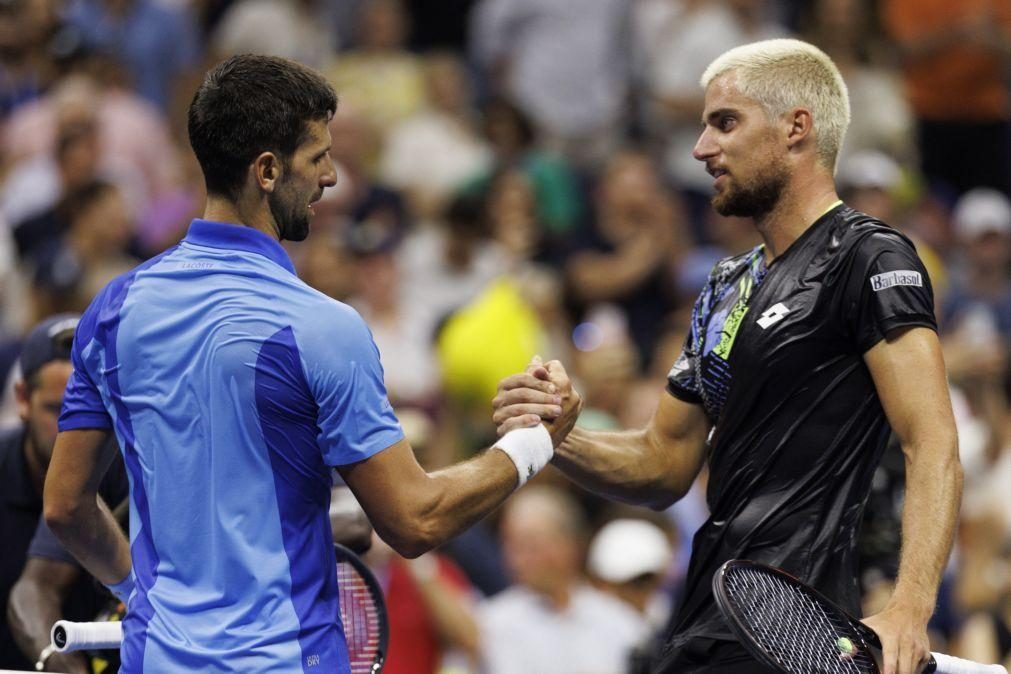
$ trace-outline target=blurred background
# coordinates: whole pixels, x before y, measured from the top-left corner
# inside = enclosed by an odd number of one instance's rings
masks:
[[[287,56],[317,68],[333,83],[341,102],[331,126],[339,178],[318,206],[309,240],[288,247],[303,280],[356,308],[370,325],[381,350],[390,397],[423,465],[430,470],[473,454],[495,439],[489,408],[499,378],[522,369],[534,353],[564,361],[586,401],[581,423],[598,428],[639,427],[650,417],[683,341],[690,308],[714,261],[760,243],[749,221],[718,216],[708,206],[710,178],[691,156],[702,108],[701,72],[723,50],[758,39],[792,36],[814,42],[834,58],[849,85],[854,115],[837,171],[840,193],[849,205],[882,219],[913,238],[932,278],[967,480],[960,529],[932,627],[935,649],[983,661],[1011,663],[1011,420],[1007,407],[1011,326],[1011,0],[0,0],[0,373],[12,372],[26,330],[52,313],[82,310],[109,279],[178,241],[204,204],[202,177],[186,140],[185,111],[205,69],[227,55],[249,51]],[[433,554],[408,563],[377,541],[368,557],[388,592],[393,632],[389,673],[620,674],[641,661],[677,598],[694,531],[705,518],[704,475],[688,497],[663,514],[617,507],[576,489],[549,468],[495,516]],[[895,576],[903,486],[902,451],[893,446],[877,474],[860,545],[867,613],[884,604]],[[4,423],[19,424],[10,389],[16,373],[7,377]]]

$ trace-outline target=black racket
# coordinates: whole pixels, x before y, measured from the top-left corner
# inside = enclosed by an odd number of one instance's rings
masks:
[[[351,674],[379,674],[382,670],[387,652],[389,630],[384,597],[377,581],[372,573],[356,554],[340,544],[335,544],[339,593],[340,615],[348,648]]]
[[[881,674],[872,649],[880,651],[880,641],[875,633],[811,587],[779,569],[746,560],[733,560],[725,563],[713,576],[713,592],[718,605],[732,630],[753,657],[768,666],[789,674]],[[1002,666],[981,664],[934,652],[923,674],[1008,674]]]

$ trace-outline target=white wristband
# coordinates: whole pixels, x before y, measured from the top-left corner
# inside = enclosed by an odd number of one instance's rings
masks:
[[[537,426],[512,430],[497,441],[494,446],[506,453],[515,465],[519,476],[517,488],[521,486],[549,463],[553,456],[554,449],[550,434],[542,423]]]

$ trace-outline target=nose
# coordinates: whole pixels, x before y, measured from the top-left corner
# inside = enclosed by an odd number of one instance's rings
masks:
[[[328,153],[326,160],[326,169],[320,178],[320,186],[323,188],[331,187],[337,184],[337,177],[336,164]]]
[[[713,156],[718,152],[718,147],[712,137],[710,130],[711,128],[707,125],[703,130],[698,139],[693,149],[692,154],[695,159],[700,161],[704,161]]]

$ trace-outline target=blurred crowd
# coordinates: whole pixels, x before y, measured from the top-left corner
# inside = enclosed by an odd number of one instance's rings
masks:
[[[966,491],[957,541],[932,627],[935,649],[983,661],[1011,663],[1011,417],[1008,413],[1011,289],[1011,0],[0,0],[0,372],[12,372],[26,330],[53,313],[81,311],[109,279],[177,242],[203,206],[202,177],[185,138],[185,110],[207,66],[234,53],[257,52],[290,57],[317,68],[330,79],[341,101],[330,127],[339,180],[316,206],[309,240],[287,246],[303,280],[363,314],[380,349],[391,399],[421,463],[431,470],[478,451],[495,439],[489,406],[500,378],[523,369],[533,354],[564,361],[587,405],[579,423],[600,428],[641,427],[652,413],[684,338],[692,304],[714,262],[761,243],[748,220],[718,216],[708,205],[711,179],[690,153],[700,130],[703,91],[697,82],[707,63],[730,47],[760,39],[793,36],[813,42],[834,58],[849,85],[853,121],[839,162],[838,183],[844,201],[912,237],[930,273],[959,430]],[[676,601],[694,530],[705,519],[704,474],[687,498],[663,514],[617,507],[580,491],[548,469],[498,514],[432,555],[408,563],[377,540],[368,556],[387,592],[393,629],[388,672],[613,673],[632,671]],[[896,573],[903,478],[902,452],[895,446],[877,473],[863,532],[861,581],[868,613],[885,602]],[[3,422],[18,425],[11,373],[8,379]]]

